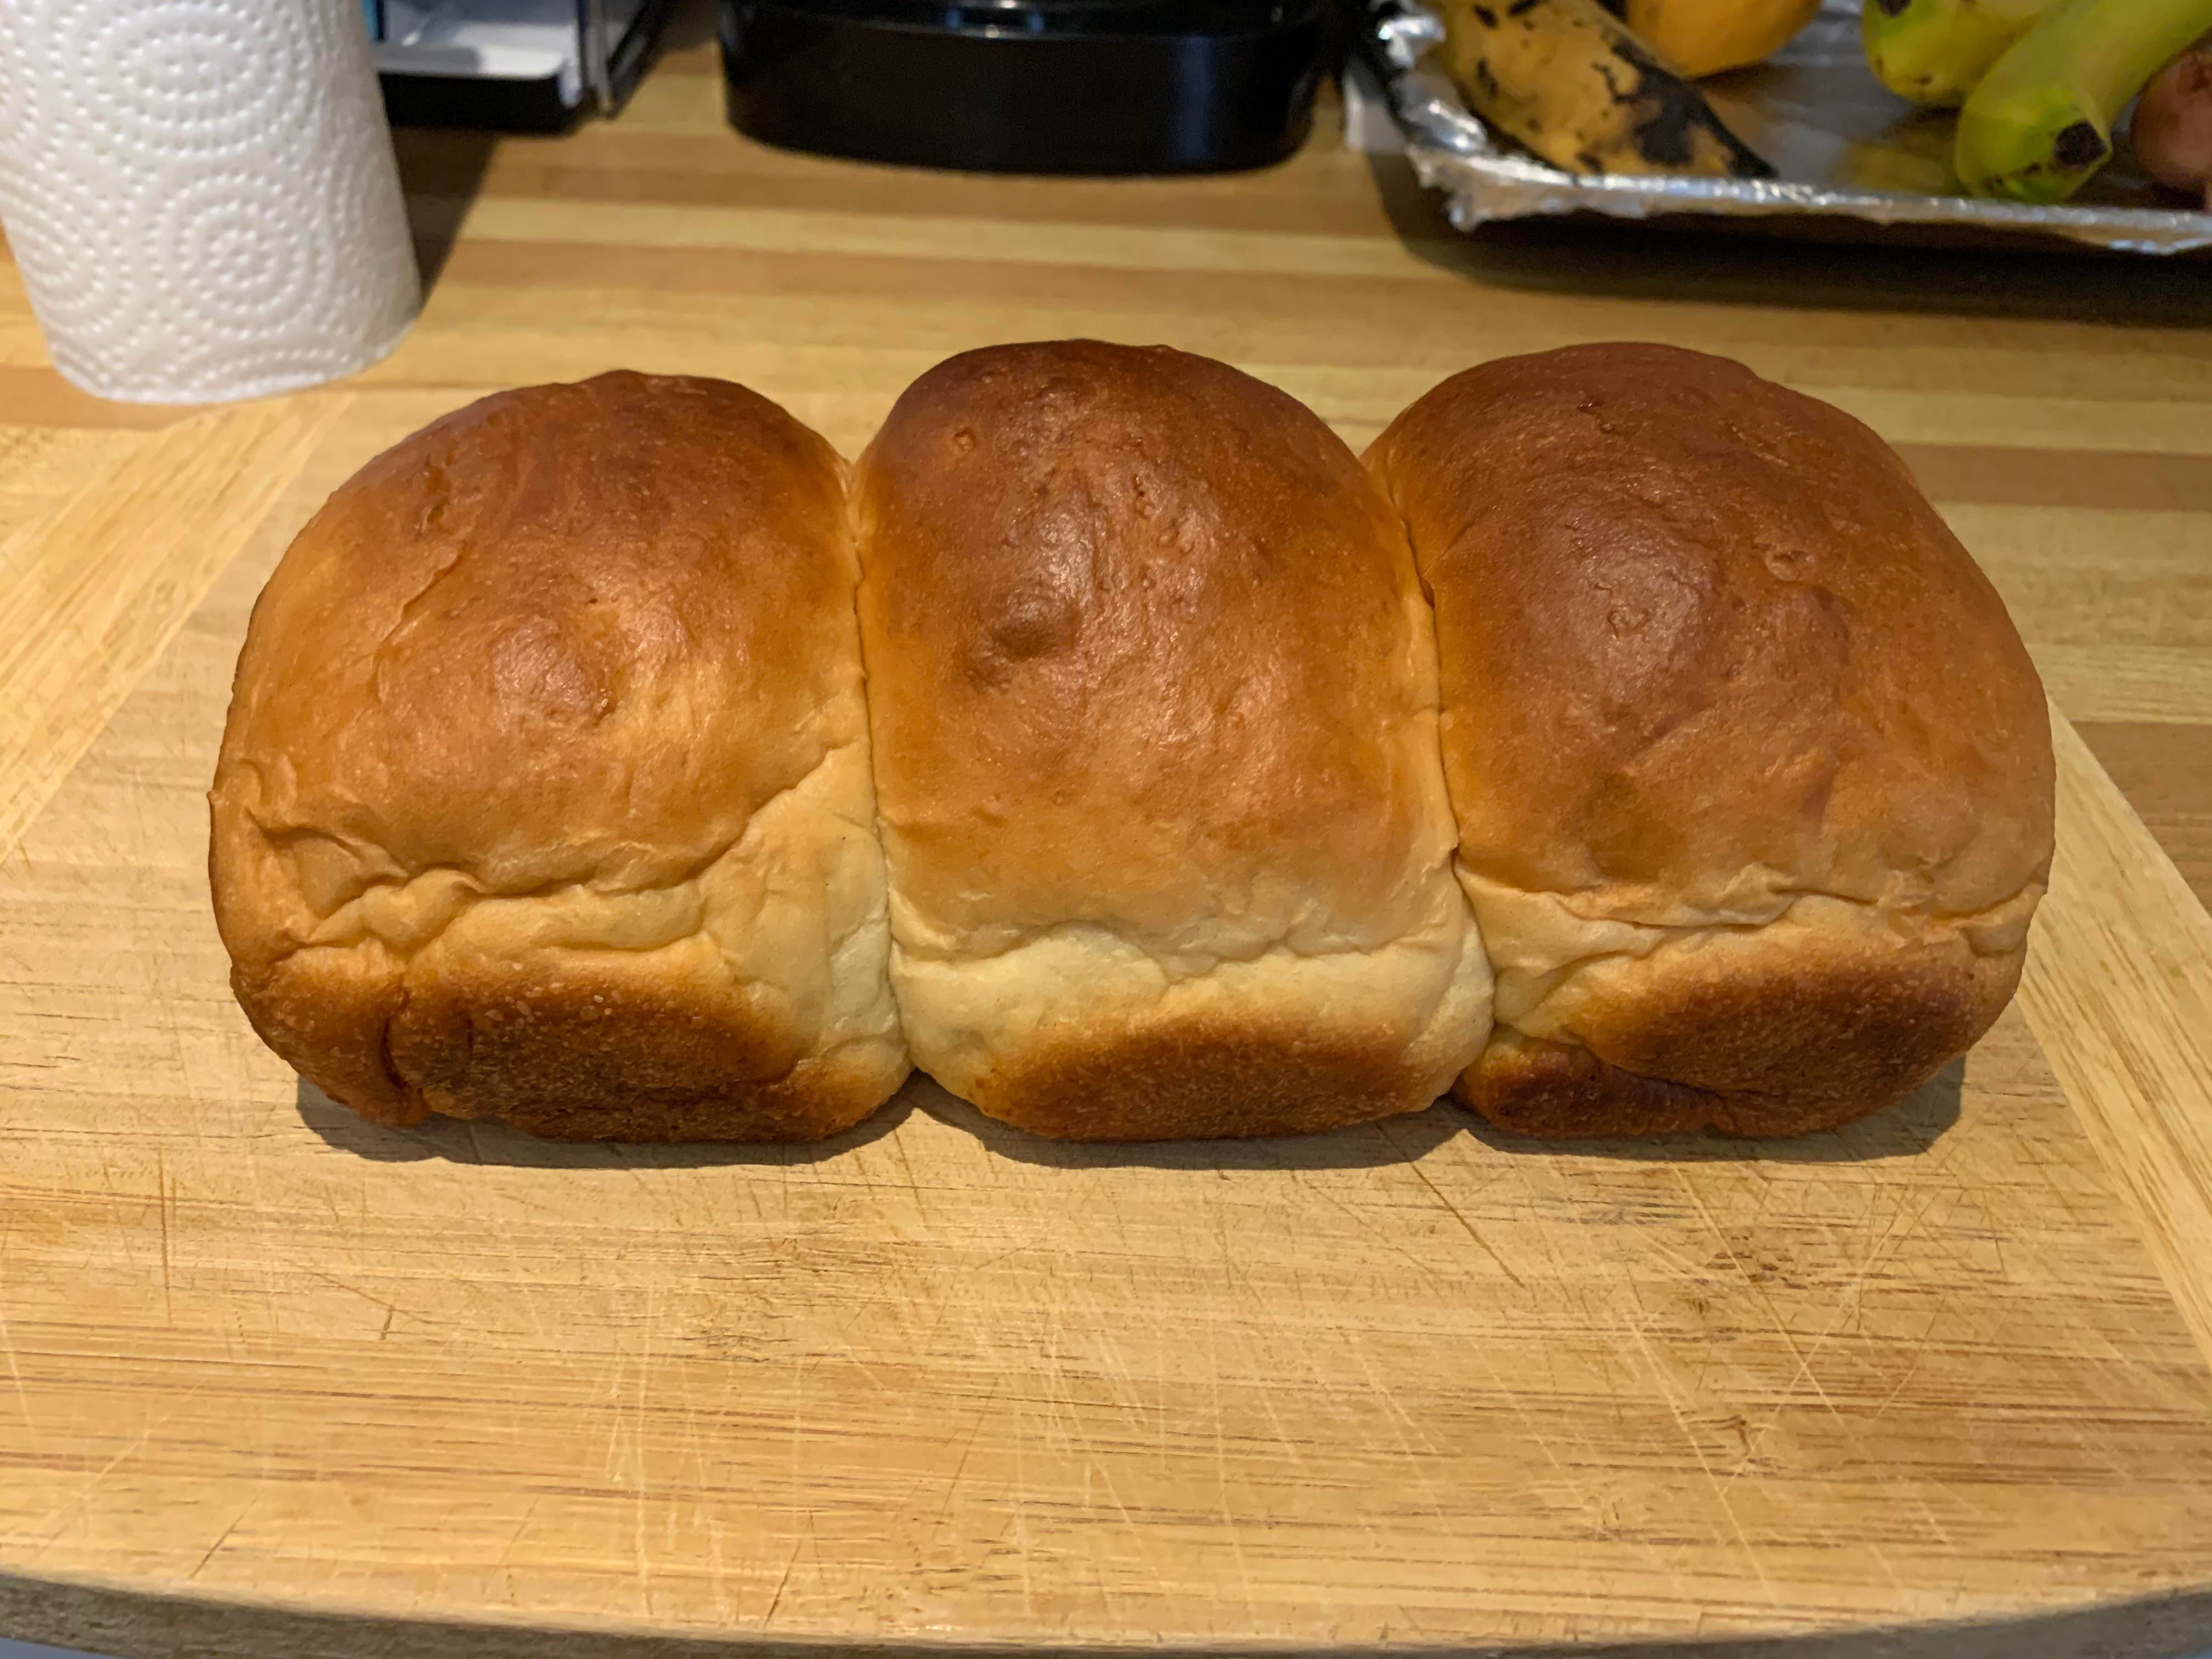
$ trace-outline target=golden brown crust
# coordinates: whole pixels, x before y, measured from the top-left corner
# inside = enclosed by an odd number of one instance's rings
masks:
[[[2008,994],[2051,849],[2053,766],[2039,682],[1998,597],[1887,447],[1857,421],[1721,359],[1660,346],[1600,345],[1494,362],[1446,381],[1397,418],[1365,459],[1405,516],[1438,617],[1444,763],[1460,826],[1462,867],[1498,970],[1498,1036],[1465,1086],[1477,1105],[1523,1124],[1627,1129],[1689,1117],[1809,1127],[1858,1115],[1901,1095],[1979,1033]],[[1789,949],[1681,1007],[1647,951],[1653,930],[1773,930]],[[1780,926],[1808,896],[1837,900],[1814,926]],[[1861,933],[1905,945],[1867,970]],[[1573,1060],[1527,1039],[1590,1051]],[[1589,977],[1607,961],[1602,999]]]
[[[1031,1133],[1058,1139],[1108,1142],[1255,1137],[1323,1132],[1418,1109],[1434,1100],[1431,1079],[1413,1074],[1406,1061],[1402,1033],[1382,1026],[1364,1034],[1317,1021],[1255,1019],[1216,1029],[1200,1022],[1077,1030],[1029,1045],[973,1082],[969,1097],[989,1115]]]
[[[1711,1129],[1733,1136],[1788,1136],[1840,1126],[1904,1098],[1982,1037],[2010,1000],[2021,967],[2021,956],[1903,947],[1854,955],[1841,941],[1822,940],[1808,947],[1794,943],[1700,974],[1673,963],[1639,975],[1621,995],[1593,997],[1570,1042],[1550,1041],[1501,1025],[1453,1092],[1498,1127],[1534,1136],[1644,1135]]]
[[[2006,899],[2049,857],[2053,769],[2040,683],[1998,596],[1885,443],[1852,417],[1719,358],[1657,345],[1595,345],[1497,361],[1452,378],[1413,404],[1377,441],[1368,459],[1404,514],[1437,610],[1446,714],[1446,763],[1469,864],[1528,890],[1728,884],[1746,869],[1787,872],[1786,886],[1879,900],[1899,876],[1920,878],[1942,909],[1978,911]]]
[[[1209,911],[1217,883],[1273,873],[1331,908],[1357,914],[1389,902],[1429,802],[1395,777],[1407,759],[1386,716],[1419,714],[1434,670],[1423,674],[1404,597],[1414,580],[1402,533],[1347,449],[1301,404],[1226,366],[1178,352],[1070,342],[987,349],[950,359],[908,389],[860,462],[855,489],[862,538],[861,608],[872,679],[881,811],[903,842],[900,890],[950,923],[1054,925],[1086,884],[1104,923],[1131,920],[1170,933]]]
[[[974,351],[939,366],[907,391],[860,465],[855,486],[864,574],[860,593],[882,822],[893,876],[894,978],[918,1061],[988,1111],[1063,1134],[1129,1133],[1130,1110],[1102,1096],[1090,1120],[1065,1081],[1078,1072],[1116,1099],[1149,1091],[1162,1103],[1144,1132],[1192,1135],[1301,1127],[1313,1114],[1305,1059],[1277,1034],[1299,1030],[1326,1050],[1350,1030],[1384,1063],[1347,1096],[1363,1115],[1425,1106],[1480,1036],[1487,976],[1448,871],[1452,829],[1435,746],[1433,645],[1401,528],[1340,441],[1295,400],[1224,365],[1170,350],[1066,342]],[[1088,1042],[1125,1057],[1120,1072],[1079,1060]],[[1072,1008],[1083,1011],[1083,1036],[1061,1041],[1050,1030]],[[1249,1059],[1241,1072],[1214,1062],[1222,1046]]]
[[[272,1047],[331,1095],[387,1123],[434,1111],[497,1117],[555,1135],[800,1139],[835,1132],[889,1096],[906,1067],[885,975],[887,922],[870,793],[841,462],[820,439],[756,393],[721,382],[622,374],[487,398],[402,442],[343,485],[292,545],[254,611],[213,793],[212,889],[240,1001]]]

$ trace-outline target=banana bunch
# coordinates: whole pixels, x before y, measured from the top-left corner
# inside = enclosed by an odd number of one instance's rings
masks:
[[[1771,177],[1773,170],[1729,130],[1689,81],[1649,44],[1594,0],[1439,0],[1446,30],[1443,65],[1478,115],[1547,161],[1573,173]]]
[[[1975,85],[2048,7],[2051,0],[1866,0],[1862,15],[1863,42],[1868,63],[1881,82],[1898,95],[1929,106],[1954,107],[1963,103]]]
[[[2063,202],[2111,156],[2113,120],[2157,72],[2212,26],[2212,0],[2060,0],[1980,79],[1960,111],[1954,166],[1970,191],[2038,203]]]
[[[2046,204],[2063,201],[2111,157],[2113,120],[2158,70],[2212,26],[2212,0],[1866,0],[1862,35],[1869,64],[1883,83],[1903,96],[1929,106],[1960,106],[1953,166],[1972,192]]]

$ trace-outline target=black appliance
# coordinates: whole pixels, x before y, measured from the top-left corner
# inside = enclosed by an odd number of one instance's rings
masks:
[[[1256,167],[1287,156],[1306,137],[1322,58],[1328,0],[720,0],[729,118],[741,131],[776,145],[867,160],[953,168],[1045,173],[1167,173]]]

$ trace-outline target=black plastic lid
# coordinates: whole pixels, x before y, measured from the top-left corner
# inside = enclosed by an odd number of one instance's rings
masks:
[[[1036,173],[1140,173],[1228,169],[1266,165],[1289,153],[1307,134],[1323,37],[1323,0],[722,0],[724,62],[731,118],[740,130],[772,143],[858,158],[928,166]]]

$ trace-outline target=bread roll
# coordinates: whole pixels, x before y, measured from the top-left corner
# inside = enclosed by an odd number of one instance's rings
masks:
[[[908,1070],[888,980],[884,882],[872,805],[842,463],[819,436],[738,386],[622,374],[487,398],[402,442],[343,485],[294,542],[253,612],[213,790],[213,895],[240,1004],[270,1046],[331,1095],[383,1124],[408,1125],[433,1112],[501,1120],[556,1138],[807,1139],[852,1125],[890,1096]]]
[[[1721,359],[1658,346],[1594,345],[1496,362],[1452,378],[1406,410],[1366,457],[1405,518],[1437,613],[1445,766],[1459,822],[1461,870],[1497,972],[1496,1032],[1459,1092],[1498,1125],[1544,1135],[1685,1130],[1779,1135],[1841,1123],[1899,1098],[1980,1036],[2012,994],[2052,851],[2053,767],[2045,706],[2035,672],[1997,596],[1888,447],[1859,422]]]
[[[1449,866],[1455,836],[1437,750],[1435,647],[1401,529],[1342,443],[1294,399],[1219,363],[1170,350],[1066,343],[994,348],[952,358],[908,388],[858,467],[860,613],[891,899],[894,981],[916,1062],[990,1115],[1042,1134],[1108,1140],[1311,1131],[1426,1106],[1474,1053],[1487,1024],[1488,971]]]

